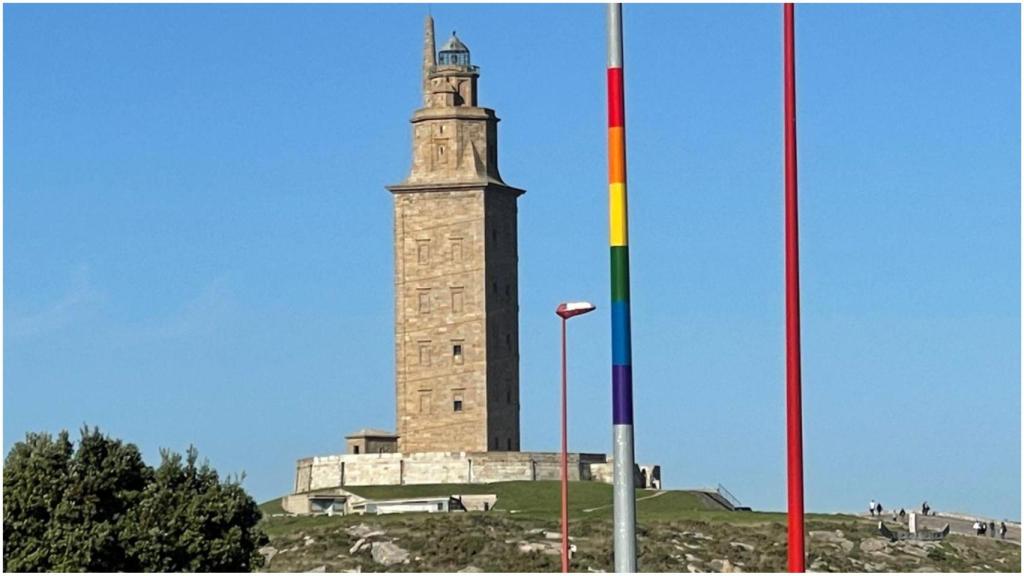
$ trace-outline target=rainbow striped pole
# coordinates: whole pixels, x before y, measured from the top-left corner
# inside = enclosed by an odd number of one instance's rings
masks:
[[[614,515],[614,566],[616,573],[636,573],[636,559],[633,413],[629,289],[628,227],[626,177],[623,66],[621,3],[609,3],[607,25],[608,45],[608,112],[610,248],[611,270],[612,363],[614,489],[613,493]]]

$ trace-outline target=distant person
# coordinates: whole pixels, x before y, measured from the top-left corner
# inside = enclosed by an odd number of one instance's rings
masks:
[[[881,517],[883,512],[883,508],[880,502],[876,504],[876,511],[878,516]]]
[[[1007,528],[1005,522],[1000,522],[999,533],[1001,539],[1005,539],[1007,531]]]
[[[901,508],[898,515],[900,520],[902,521],[905,518],[906,514],[905,509]]]
[[[982,526],[980,522],[976,521],[973,524],[973,528],[975,531],[977,536],[978,535],[982,535]]]
[[[929,513],[930,508],[927,501],[922,502],[922,514],[926,517]]]
[[[895,523],[898,519],[898,514],[896,510],[894,509],[890,512],[892,512],[892,519]]]
[[[877,503],[872,499],[869,504],[869,511],[872,517],[875,516]]]
[[[990,521],[988,525],[988,531],[991,537],[995,537],[996,529],[996,527],[994,521]]]

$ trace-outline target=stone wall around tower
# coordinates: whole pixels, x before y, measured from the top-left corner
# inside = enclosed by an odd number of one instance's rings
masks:
[[[488,483],[511,481],[560,480],[560,454],[551,452],[432,452],[434,453],[356,455],[350,454],[305,458],[297,462],[295,494],[314,492],[349,486]],[[569,480],[612,483],[612,459],[604,454],[572,453],[568,455]],[[636,467],[637,488],[661,487],[660,466],[645,465]]]

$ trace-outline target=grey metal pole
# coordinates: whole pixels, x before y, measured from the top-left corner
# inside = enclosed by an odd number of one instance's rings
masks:
[[[623,62],[622,35],[622,8],[620,3],[609,3],[607,15],[608,59],[609,166],[610,229],[612,292],[612,326],[613,462],[613,499],[614,515],[613,534],[615,571],[621,573],[636,573],[636,524],[635,503],[631,349],[629,301],[628,242],[628,223],[627,218]]]

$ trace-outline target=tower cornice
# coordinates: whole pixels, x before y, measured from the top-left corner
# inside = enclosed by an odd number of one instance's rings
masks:
[[[511,194],[516,197],[525,194],[526,190],[510,186],[502,182],[491,180],[483,180],[468,182],[445,182],[417,183],[413,184],[407,183],[394,184],[386,187],[393,194],[425,193],[476,190],[484,189],[485,193],[491,192]]]
[[[435,108],[425,107],[415,111],[410,121],[414,123],[427,120],[443,120],[447,119],[464,120],[492,120],[495,122],[501,122],[493,109],[482,107],[453,107]]]

